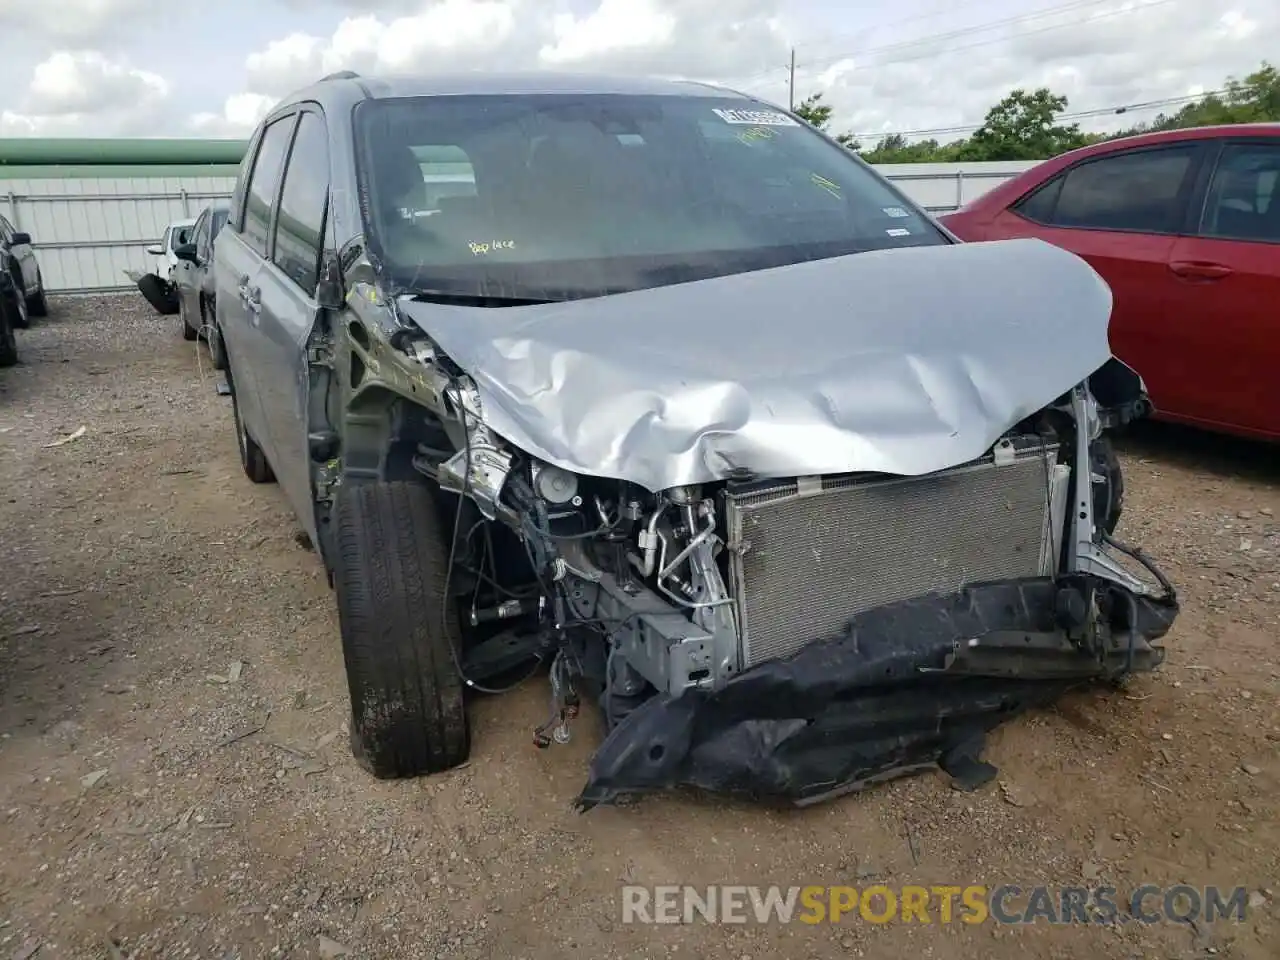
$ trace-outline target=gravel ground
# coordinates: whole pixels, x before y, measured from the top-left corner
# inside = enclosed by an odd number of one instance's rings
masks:
[[[1170,640],[1167,667],[1120,690],[1088,690],[1000,729],[987,754],[1000,768],[999,784],[969,795],[951,790],[942,776],[925,775],[804,811],[771,811],[703,798],[666,796],[579,816],[569,810],[595,742],[586,723],[571,745],[536,752],[529,735],[548,709],[546,681],[475,704],[473,761],[457,772],[413,782],[375,783],[352,763],[343,731],[346,703],[334,608],[317,559],[301,546],[277,487],[248,484],[237,466],[228,399],[216,395],[206,352],[180,340],[177,324],[131,297],[55,301],[50,319],[19,335],[22,365],[0,372],[0,472],[4,486],[0,642],[0,958],[364,957],[421,958],[812,957],[1163,958],[1280,956],[1275,910],[1280,834],[1277,686],[1280,679],[1280,461],[1275,451],[1171,429],[1146,429],[1124,441],[1130,503],[1119,534],[1148,548],[1180,587],[1186,608]],[[840,925],[622,926],[618,886],[625,884],[1110,883],[1124,890],[1142,883],[1247,886],[1251,904],[1245,922],[1067,927],[845,922]]]

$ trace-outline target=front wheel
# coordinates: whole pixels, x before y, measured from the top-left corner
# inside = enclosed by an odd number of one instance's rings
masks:
[[[221,371],[227,371],[228,363],[225,347],[220,330],[211,307],[206,307],[202,301],[201,308],[201,323],[207,342],[214,369]]]
[[[450,547],[430,490],[419,482],[372,482],[339,486],[334,507],[333,572],[351,706],[351,745],[357,763],[380,780],[436,773],[459,765],[469,757],[470,733],[464,698],[464,685],[453,643],[460,634],[456,606],[445,594]]]
[[[17,309],[10,305],[11,298],[0,288],[0,367],[9,367],[15,365],[18,361],[18,355],[14,324]]]
[[[42,273],[37,269],[37,281],[39,288],[37,293],[27,298],[27,308],[30,316],[42,318],[48,316],[48,309],[45,288]]]
[[[21,274],[17,272],[17,263],[11,265],[10,274],[12,281],[12,297],[13,309],[11,314],[10,323],[13,328],[26,329],[30,326],[27,297],[19,279]]]
[[[178,310],[181,326],[182,338],[186,341],[195,341],[198,337],[199,331],[192,326],[188,317],[185,303],[185,299],[179,296],[178,303]]]

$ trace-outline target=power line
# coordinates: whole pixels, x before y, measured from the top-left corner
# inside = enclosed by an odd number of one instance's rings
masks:
[[[847,72],[851,73],[895,64],[912,62],[937,56],[1047,33],[1066,28],[1094,23],[1179,1],[1175,0],[1149,0],[1149,2],[1137,4],[1118,10],[1104,11],[1094,16],[1045,26],[1036,29],[1020,31],[1014,35],[989,38],[962,45],[948,47],[944,50],[926,50],[911,56],[879,61],[872,63],[852,66]],[[824,66],[847,59],[849,55],[840,55],[823,60],[807,62],[804,67]],[[1106,0],[1089,0],[1090,3],[1106,2]]]
[[[1075,12],[1104,4],[1113,0],[1072,0],[1072,2],[1027,13],[888,44],[846,51],[841,54],[799,63],[797,67],[810,68],[828,65],[850,58],[893,52],[923,46],[935,46],[939,43],[1001,27],[1015,26],[1058,14]],[[1112,17],[1167,4],[1178,0],[1151,0],[1145,3],[1115,11],[1104,11],[1101,15],[1052,24],[1032,30],[1020,31],[1012,36],[1005,35],[959,46],[953,46],[944,51],[930,49],[913,56],[884,60],[851,68],[850,72],[912,61],[951,52],[958,51],[1099,21]],[[776,67],[735,78],[736,82],[744,82],[774,74]]]
[[[819,39],[794,41],[792,44],[793,50],[816,44],[826,44],[856,38],[861,38],[886,28],[901,26],[921,20],[935,17],[944,12],[954,12],[974,5],[980,0],[957,0],[950,2],[944,1],[924,12],[900,19],[873,24],[859,30],[827,35]]]
[[[1054,121],[1068,121],[1112,115],[1117,115],[1175,105],[1180,105],[1223,94],[1225,90],[1215,90],[1202,93],[1171,97],[1137,103],[1098,108],[1061,114],[1054,117]],[[878,140],[893,136],[916,137],[971,133],[981,128],[983,123],[975,124],[911,130],[854,133],[850,134],[855,140]]]
[[[1026,13],[909,39],[858,51],[849,51],[829,57],[806,62],[806,66],[820,65],[841,60],[859,54],[888,52],[935,44],[949,40],[986,32],[996,28],[1014,26],[1065,13],[1071,13],[1113,2],[1115,0],[1071,0],[1071,2]],[[1054,26],[1070,26],[1070,23]]]
[[[796,51],[800,48],[817,43],[829,44],[831,41],[863,36],[890,27],[899,26],[937,15],[938,9],[930,9],[929,11],[898,20],[877,23],[860,30],[831,35],[820,40],[801,40],[792,42],[790,63],[784,64],[731,79],[738,81],[745,81],[772,74],[777,69],[787,70],[794,66]],[[972,5],[978,0],[959,0],[954,4],[945,4],[954,10]]]

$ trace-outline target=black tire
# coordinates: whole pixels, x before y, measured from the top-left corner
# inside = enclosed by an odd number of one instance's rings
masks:
[[[267,483],[275,481],[275,476],[261,448],[249,433],[242,421],[238,405],[234,380],[230,370],[227,371],[227,380],[231,393],[234,425],[241,464],[245,474],[253,483]]]
[[[1092,472],[1106,478],[1105,484],[1093,484],[1095,522],[1109,535],[1113,534],[1121,519],[1125,489],[1122,467],[1110,439],[1102,438],[1094,443],[1092,455]]]
[[[18,363],[18,353],[13,321],[17,314],[16,308],[12,302],[12,294],[0,288],[0,367],[9,367]]]
[[[11,327],[18,329],[27,329],[30,325],[29,315],[26,295],[21,280],[20,268],[16,261],[11,261],[9,268],[9,274],[12,280],[12,309],[10,319]]]
[[[468,760],[470,735],[462,681],[451,644],[460,635],[456,605],[444,597],[449,545],[431,491],[419,482],[378,482],[339,487],[334,509],[334,578],[351,706],[351,744],[354,757],[364,769],[379,779],[407,778],[447,770]]]
[[[202,299],[201,304],[201,323],[208,346],[214,370],[224,371],[228,369],[228,362],[225,348],[212,306],[206,307]]]
[[[197,340],[199,333],[198,329],[193,327],[190,323],[185,306],[185,299],[179,297],[179,316],[181,323],[181,330],[182,338],[186,341],[193,341]]]
[[[37,274],[37,281],[39,284],[39,291],[34,295],[27,299],[27,305],[29,316],[43,318],[48,316],[48,309],[45,290],[42,274],[38,269]]]

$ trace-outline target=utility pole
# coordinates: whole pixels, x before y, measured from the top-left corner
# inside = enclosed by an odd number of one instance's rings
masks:
[[[795,49],[793,46],[791,49],[789,75],[789,109],[794,111],[795,103],[795,68],[796,64]]]

